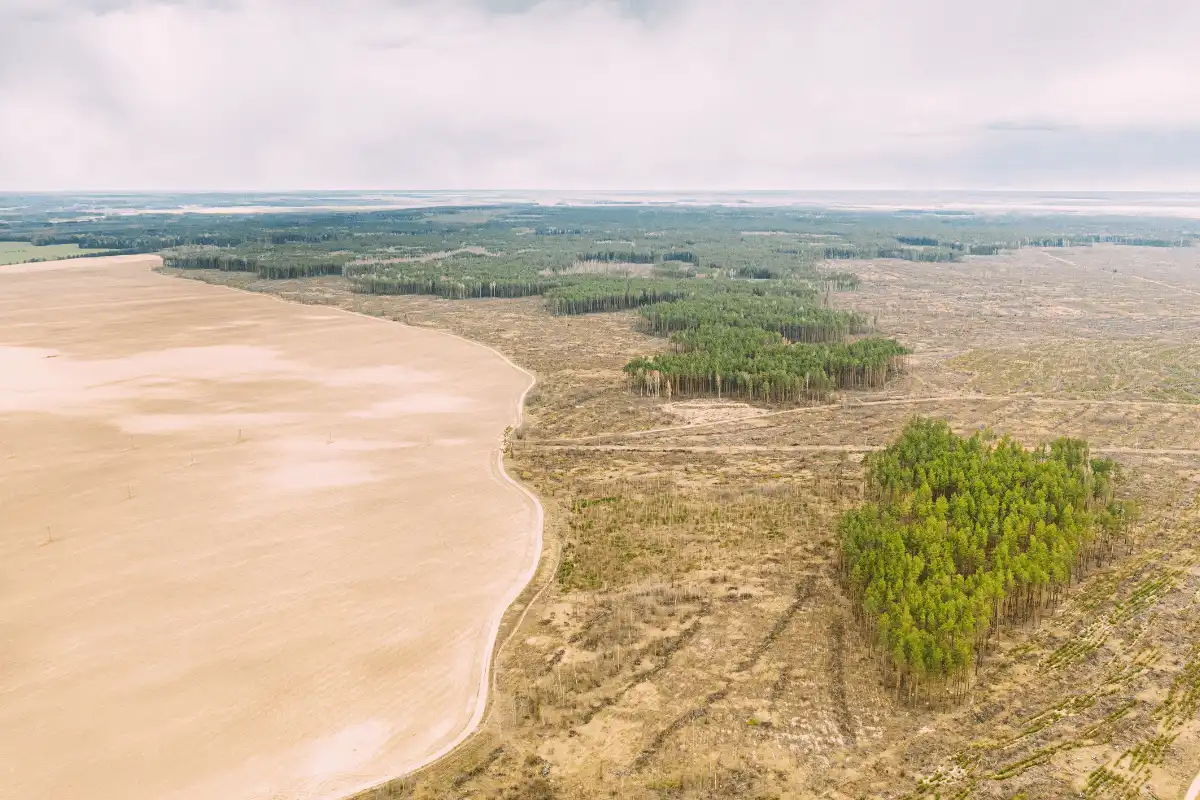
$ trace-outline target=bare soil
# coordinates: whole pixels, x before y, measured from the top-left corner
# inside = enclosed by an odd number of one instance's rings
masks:
[[[444,334],[164,277],[150,270],[158,260],[135,257],[0,269],[0,661],[0,740],[4,777],[0,796],[15,798],[335,798],[418,767],[459,739],[482,713],[486,673],[501,614],[529,578],[540,548],[539,511],[534,500],[502,476],[499,459],[504,426],[514,424],[530,377],[487,348]]]

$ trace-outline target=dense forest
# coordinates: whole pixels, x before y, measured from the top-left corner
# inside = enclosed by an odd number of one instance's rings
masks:
[[[843,574],[864,628],[887,675],[899,694],[909,696],[946,691],[959,696],[967,689],[991,639],[1003,626],[1028,621],[1059,602],[1070,585],[1091,567],[1109,560],[1124,538],[1132,507],[1114,496],[1121,483],[1118,465],[1107,459],[1091,458],[1086,442],[1063,438],[1029,451],[1011,439],[995,440],[982,432],[966,439],[954,434],[945,422],[919,419],[910,423],[896,443],[868,459],[866,479],[871,500],[840,520]]]
[[[671,351],[653,356],[633,359],[624,367],[633,392],[664,397],[723,397],[753,402],[796,403],[824,400],[833,389],[881,388],[903,368],[908,349],[893,340],[876,338],[848,339],[871,331],[872,320],[859,313],[831,309],[820,304],[816,291],[789,284],[733,283],[750,289],[746,291],[711,291],[646,306],[638,310],[650,332],[670,338]]]
[[[578,260],[586,262],[590,261],[597,262],[643,264],[654,264],[659,258],[653,253],[641,253],[630,251],[618,251],[608,250],[581,254]]]
[[[758,328],[716,325],[691,329],[671,335],[672,351],[649,358],[638,357],[624,367],[634,391],[661,397],[712,397],[784,404],[823,400],[835,388],[880,388],[901,369],[903,357],[910,351],[892,340],[870,338],[849,343],[793,344],[777,333]]]
[[[343,274],[345,259],[337,259],[317,254],[293,255],[283,258],[267,254],[259,256],[250,256],[225,253],[219,250],[196,250],[172,251],[163,254],[164,266],[181,269],[214,269],[222,271],[239,271],[254,272],[258,277],[268,279],[290,279]]]
[[[12,196],[0,211],[0,239],[46,244],[76,244],[110,253],[160,252],[169,268],[249,272],[264,280],[341,276],[355,292],[371,294],[417,294],[456,299],[541,297],[551,314],[568,315],[636,310],[646,332],[670,338],[671,351],[630,362],[626,369],[632,391],[653,394],[736,397],[766,402],[800,402],[823,398],[837,388],[880,387],[904,368],[907,349],[893,340],[869,338],[875,326],[868,316],[830,308],[830,293],[857,290],[859,276],[833,266],[843,259],[884,258],[945,262],[1027,246],[1048,247],[1101,243],[1190,246],[1200,235],[1179,220],[979,215],[968,212],[860,211],[817,208],[697,207],[618,204],[600,206],[486,205],[362,211],[309,208],[248,214],[136,210],[137,197],[86,198],[74,204],[44,196]],[[162,205],[202,202],[203,198],[167,198]],[[107,202],[115,213],[99,210]]]
[[[654,333],[664,335],[683,330],[721,326],[755,328],[778,333],[789,341],[810,343],[842,341],[847,335],[866,333],[870,328],[870,320],[862,314],[833,310],[816,305],[811,294],[765,294],[728,292],[699,294],[691,298],[653,305],[640,312]]]
[[[415,267],[386,274],[366,274],[353,277],[352,284],[355,291],[369,294],[432,295],[449,299],[491,298],[512,298],[541,295],[562,285],[563,281],[553,276],[543,276],[536,273],[510,270],[500,266],[493,268],[479,265],[469,269],[456,269],[447,266]]]
[[[696,291],[696,285],[704,286],[695,281],[660,279],[592,279],[573,282],[545,292],[547,306],[551,313],[558,315],[582,314],[625,310],[684,298]]]
[[[343,275],[354,291],[371,294],[420,294],[455,299],[542,297],[550,314],[568,315],[637,310],[646,332],[671,338],[672,350],[651,359],[635,359],[626,369],[634,392],[687,396],[725,396],[769,403],[809,402],[824,399],[835,389],[878,388],[903,368],[906,349],[892,340],[858,339],[874,327],[869,316],[827,308],[828,292],[856,290],[860,279],[853,272],[823,268],[823,246],[695,227],[722,216],[721,212],[666,215],[690,224],[673,231],[657,213],[627,210],[567,210],[574,219],[532,229],[524,227],[531,218],[557,217],[559,209],[525,209],[493,213],[470,209],[474,235],[409,231],[391,237],[379,232],[313,229],[261,232],[262,243],[225,247],[188,245],[169,248],[164,254],[166,267],[251,272],[266,279]],[[628,221],[645,217],[657,223],[655,232],[618,225],[598,227],[596,223],[614,215]],[[442,210],[436,215],[440,224],[453,227],[460,214]],[[415,223],[417,216],[407,212],[396,217],[406,229]],[[552,232],[553,239],[528,240],[540,230]],[[607,242],[622,242],[623,249],[596,247]],[[508,217],[516,227],[507,229],[498,223]]]
[[[663,261],[674,261],[690,263],[699,266],[700,263],[699,259],[695,254],[688,251],[670,251],[663,255]]]
[[[896,259],[921,262],[949,262],[961,260],[958,248],[924,247],[858,246],[826,246],[822,254],[825,259]]]
[[[265,199],[262,213],[189,213],[197,203],[228,204],[228,196],[147,197],[115,196],[74,198],[50,195],[4,195],[0,200],[0,240],[29,242],[36,245],[75,244],[83,248],[129,253],[212,248],[237,257],[272,257],[336,261],[342,256],[415,257],[477,245],[521,263],[537,262],[542,269],[567,269],[582,258],[625,259],[657,267],[670,263],[732,276],[779,279],[827,260],[874,257],[947,260],[1029,246],[1046,247],[1108,243],[1147,246],[1190,246],[1200,239],[1200,234],[1188,220],[1109,217],[989,215],[966,212],[861,211],[798,207],[697,207],[618,204],[599,206],[485,205],[361,211],[305,208],[289,211],[273,210]],[[386,278],[392,265],[379,263],[379,277]],[[287,198],[287,204],[304,205],[305,197]],[[607,242],[623,242],[620,250],[607,248]]]

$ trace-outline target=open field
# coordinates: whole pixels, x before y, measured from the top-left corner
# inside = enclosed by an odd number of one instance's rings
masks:
[[[24,242],[12,242],[0,241],[0,266],[21,263],[36,260],[47,260],[62,259],[85,255],[102,251],[94,249],[84,249],[75,244],[68,244],[37,246]]]
[[[0,742],[4,798],[335,798],[419,766],[460,738],[483,712],[488,664],[503,611],[528,580],[540,547],[540,510],[535,500],[505,478],[498,458],[505,425],[515,425],[530,377],[487,348],[439,333],[169,278],[151,272],[155,256],[29,264],[0,271],[0,627]]]
[[[830,405],[782,410],[704,401],[669,403],[628,394],[620,367],[630,356],[660,346],[623,314],[549,318],[534,300],[459,301],[355,295],[341,277],[269,282],[231,273],[193,271],[190,276],[452,331],[492,344],[539,374],[527,424],[513,444],[510,467],[544,500],[553,552],[534,583],[544,588],[498,659],[498,694],[480,733],[444,761],[368,795],[381,797],[831,797],[1136,797],[1182,797],[1200,765],[1195,641],[1200,620],[1200,412],[1195,340],[1200,323],[1200,255],[1195,249],[1099,247],[1028,249],[951,264],[881,260],[843,263],[864,279],[859,292],[834,294],[834,305],[878,314],[880,329],[915,349],[908,373],[882,391],[847,393]],[[1130,495],[1142,509],[1130,550],[1087,577],[1049,617],[1008,632],[985,662],[966,704],[932,707],[899,702],[882,682],[840,586],[833,519],[862,496],[861,455],[889,443],[914,414],[946,418],[961,433],[987,426],[1031,443],[1062,435],[1081,436],[1126,467]]]

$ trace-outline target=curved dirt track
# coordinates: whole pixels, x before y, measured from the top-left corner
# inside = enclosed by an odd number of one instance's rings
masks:
[[[477,723],[485,705],[489,662],[501,614],[533,574],[541,544],[541,507],[502,473],[500,431],[516,421],[532,377],[485,347],[452,336],[152,274],[153,259],[131,257],[0,268],[0,750],[6,762],[0,797],[287,799],[338,797],[408,771],[445,752]]]

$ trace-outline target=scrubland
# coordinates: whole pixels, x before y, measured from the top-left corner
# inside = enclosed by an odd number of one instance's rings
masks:
[[[1028,248],[949,263],[877,259],[837,263],[860,277],[858,290],[832,293],[831,305],[876,316],[876,330],[912,349],[905,372],[882,388],[838,392],[830,402],[786,407],[701,399],[674,400],[631,393],[624,364],[665,346],[639,328],[633,311],[555,318],[538,299],[456,300],[357,294],[340,276],[270,282],[232,273],[189,271],[189,275],[308,303],[336,305],[414,325],[445,329],[493,345],[538,374],[525,425],[513,433],[506,467],[546,503],[548,548],[537,576],[507,617],[492,704],[480,731],[449,757],[364,797],[927,797],[1181,796],[1200,761],[1199,656],[1200,392],[1196,370],[1200,260],[1196,250],[1097,245],[1085,248]],[[984,428],[1033,444],[1066,435],[1087,439],[1094,453],[1117,460],[1127,476],[1125,493],[1140,509],[1127,547],[1075,584],[1045,616],[1005,629],[959,700],[898,698],[858,623],[838,568],[837,516],[864,499],[863,457],[891,442],[915,415],[944,419],[962,435]]]

